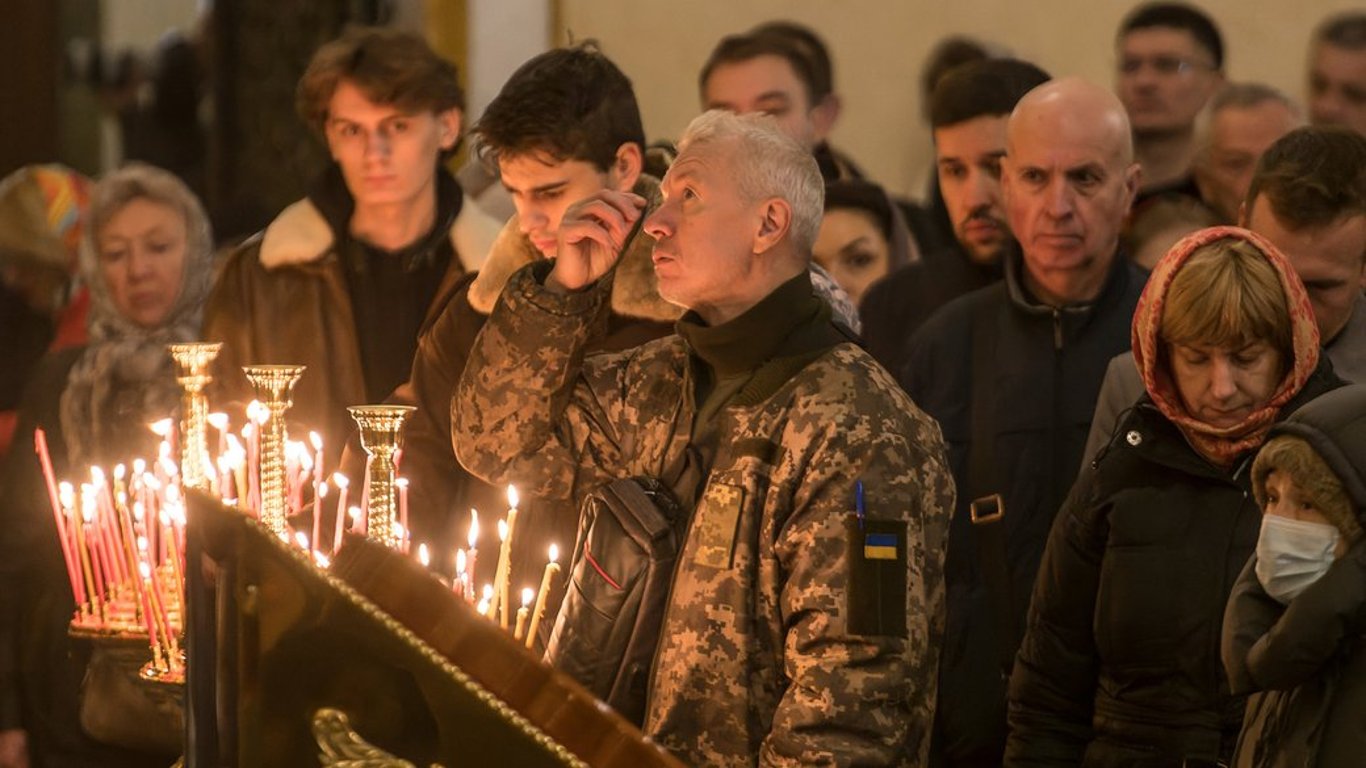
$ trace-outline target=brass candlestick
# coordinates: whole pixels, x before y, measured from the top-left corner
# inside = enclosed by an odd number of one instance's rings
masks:
[[[188,487],[205,488],[209,485],[209,470],[205,466],[205,458],[208,452],[206,437],[208,405],[203,389],[213,380],[207,369],[221,349],[221,343],[184,343],[167,345],[169,352],[176,365],[176,380],[183,387],[180,442],[181,450],[181,475],[183,484]]]
[[[395,472],[394,455],[402,444],[402,425],[407,416],[417,409],[411,406],[389,405],[350,406],[349,411],[358,425],[361,445],[371,458],[369,476],[370,483],[367,534],[386,546],[396,549],[401,543],[396,530],[395,497]]]
[[[267,408],[269,416],[262,428],[260,443],[260,457],[261,519],[275,535],[287,535],[286,511],[285,447],[287,438],[284,413],[292,404],[292,390],[306,366],[269,365],[243,366],[244,372],[255,390],[257,399]]]

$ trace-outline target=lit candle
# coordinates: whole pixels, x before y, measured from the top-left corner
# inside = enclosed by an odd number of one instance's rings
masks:
[[[466,591],[467,563],[466,553],[464,549],[457,549],[456,552],[454,578],[452,582],[452,590],[459,598],[468,600],[469,596]]]
[[[226,439],[228,435],[229,422],[229,418],[226,413],[218,412],[207,414],[207,422],[216,429],[219,435],[218,448],[217,452],[220,456],[226,453],[228,448]]]
[[[499,556],[496,565],[494,582],[490,605],[491,617],[497,620],[502,617],[501,623],[504,628],[508,626],[507,621],[508,611],[498,609],[506,607],[507,598],[506,577],[507,571],[504,564],[509,557],[509,529],[506,520],[499,520],[498,525],[498,534],[500,542]]]
[[[407,478],[400,477],[395,479],[395,484],[398,489],[399,500],[398,501],[398,511],[399,523],[404,531],[410,533],[408,515],[408,488],[409,482]],[[404,548],[405,555],[409,551],[406,542]]]
[[[522,594],[521,607],[517,610],[516,622],[514,630],[514,639],[521,640],[525,631],[530,609],[530,605],[534,596],[534,592],[530,587],[522,589]]]
[[[321,501],[326,494],[326,484],[323,478],[323,465],[322,440],[318,432],[310,431],[309,439],[314,449],[313,474],[313,489],[314,493],[313,506],[313,531],[312,542],[316,549],[320,540],[320,523],[322,511]]]
[[[310,551],[309,543],[309,539],[307,534],[301,531],[295,531],[294,542],[298,547],[306,552]]]
[[[322,512],[321,501],[328,495],[328,484],[325,480],[316,484],[313,508],[313,521],[312,540],[315,551],[317,551],[321,540],[321,516]]]
[[[347,477],[339,472],[335,472],[332,477],[332,481],[338,488],[338,501],[336,509],[333,556],[335,556],[341,545],[345,519],[346,505],[349,483]]]
[[[49,495],[60,544],[73,592],[73,596],[78,606],[83,602],[83,591],[80,587],[75,555],[63,521],[62,504],[51,461],[45,434],[43,428],[36,428],[34,433],[35,447]]]
[[[466,587],[468,592],[467,599],[473,601],[475,597],[473,587],[476,577],[478,550],[477,546],[480,530],[477,510],[471,508],[471,519],[467,538],[468,548],[468,562],[466,572],[468,576]]]
[[[71,510],[70,518],[72,522],[73,535],[75,551],[80,560],[83,578],[82,583],[82,592],[80,601],[84,611],[94,611],[96,596],[94,589],[93,569],[90,562],[88,548],[84,540],[81,522],[81,516],[75,513],[75,494],[73,486],[69,483],[63,482],[60,487],[61,500],[64,510]]]
[[[558,556],[558,546],[551,543],[548,553],[548,561],[544,571],[531,620],[530,629],[526,637],[526,648],[532,648],[539,625],[543,617],[548,596],[554,575],[560,570],[557,562]]]
[[[144,562],[140,562],[138,568],[142,584],[140,605],[143,618],[156,666],[162,666],[163,662],[162,646],[158,639],[155,616],[151,603],[151,591],[150,566]]]
[[[500,597],[500,620],[503,628],[507,628],[512,609],[510,604],[509,597],[512,564],[511,559],[511,551],[516,529],[519,496],[517,491],[513,485],[509,484],[507,488],[507,497],[509,508],[507,519],[507,533],[503,547],[506,557],[500,555],[500,562],[503,579]]]
[[[420,543],[419,545],[418,558],[421,564],[426,568],[430,566],[430,555],[426,543]]]

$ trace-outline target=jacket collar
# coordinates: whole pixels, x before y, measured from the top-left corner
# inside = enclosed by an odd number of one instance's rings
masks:
[[[272,269],[320,262],[332,249],[336,239],[333,227],[313,200],[306,198],[289,205],[268,226],[262,236],[260,259],[263,268]],[[498,235],[500,224],[481,209],[468,197],[459,204],[459,211],[449,229],[449,238],[464,269],[470,271],[479,269]]]
[[[615,268],[612,287],[611,308],[618,315],[670,323],[679,318],[684,310],[659,297],[651,255],[655,241],[642,228],[630,243]],[[488,251],[488,256],[469,288],[469,302],[475,310],[485,315],[490,313],[505,284],[514,272],[528,264],[541,260],[543,256],[519,230],[519,218],[515,214],[503,228]],[[658,179],[642,174],[632,191],[648,200],[645,215],[656,209],[661,201]]]

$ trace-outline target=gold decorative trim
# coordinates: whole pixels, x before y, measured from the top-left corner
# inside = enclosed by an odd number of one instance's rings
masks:
[[[415,650],[428,662],[438,667],[449,677],[525,735],[547,750],[563,764],[577,768],[589,768],[588,764],[562,745],[555,741],[522,715],[486,689],[387,613],[374,604],[348,584],[316,566],[303,551],[272,535],[260,521],[245,515],[238,510],[227,507],[208,496],[200,496],[222,510],[232,514],[244,522],[272,547],[285,556],[287,562],[322,580],[369,617],[377,621]]]

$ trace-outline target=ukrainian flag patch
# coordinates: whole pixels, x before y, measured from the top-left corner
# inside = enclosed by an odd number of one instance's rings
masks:
[[[897,560],[897,535],[890,533],[867,533],[864,538],[864,558],[870,560]]]

